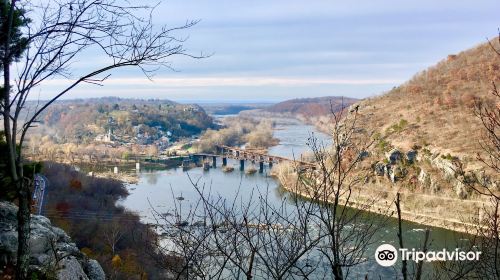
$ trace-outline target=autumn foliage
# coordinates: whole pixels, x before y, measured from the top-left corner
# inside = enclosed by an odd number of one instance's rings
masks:
[[[165,257],[156,254],[151,248],[158,236],[149,227],[141,222],[138,215],[130,212],[116,204],[119,199],[125,197],[128,193],[123,183],[112,179],[96,178],[82,174],[69,166],[50,162],[45,162],[44,167],[44,174],[48,179],[49,183],[46,190],[46,198],[42,214],[50,218],[53,223],[66,231],[81,250],[90,257],[98,260],[109,279],[144,279],[145,274],[155,279],[160,278],[162,269],[157,266],[157,261]]]

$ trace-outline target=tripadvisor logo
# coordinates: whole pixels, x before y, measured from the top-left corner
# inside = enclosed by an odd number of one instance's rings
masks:
[[[382,266],[387,267],[394,265],[398,258],[398,252],[400,255],[402,260],[412,260],[417,263],[423,261],[427,262],[438,261],[478,261],[481,254],[481,251],[460,251],[458,248],[452,251],[449,251],[445,249],[438,251],[418,251],[414,249],[400,248],[399,251],[393,246],[389,244],[382,244],[375,250],[375,259],[378,264]]]
[[[382,266],[387,267],[394,265],[396,262],[398,253],[395,247],[389,244],[381,244],[376,250],[375,254],[375,258],[378,264]]]

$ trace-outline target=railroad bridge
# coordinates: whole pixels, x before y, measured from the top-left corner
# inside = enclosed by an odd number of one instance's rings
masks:
[[[217,158],[222,158],[222,165],[226,167],[228,158],[238,160],[240,161],[240,170],[244,170],[246,161],[249,161],[253,163],[259,163],[259,172],[262,173],[264,169],[264,164],[268,164],[271,168],[274,164],[278,164],[284,162],[289,162],[294,164],[298,170],[316,169],[316,164],[309,162],[296,160],[278,156],[268,154],[265,152],[258,150],[243,149],[235,147],[223,146],[217,146],[217,154],[207,154],[201,153],[193,154],[194,157],[201,157],[204,161],[208,158],[212,158],[212,165],[214,168],[217,164]]]

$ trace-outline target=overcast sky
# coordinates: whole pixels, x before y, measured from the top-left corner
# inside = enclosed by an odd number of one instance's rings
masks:
[[[339,95],[361,98],[381,93],[409,79],[416,73],[434,64],[449,54],[461,51],[486,41],[486,37],[493,37],[500,26],[500,0],[420,0],[416,1],[388,0],[343,1],[337,0],[253,0],[249,1],[233,0],[171,0],[162,2],[156,11],[155,24],[179,25],[190,19],[201,20],[196,26],[177,35],[190,36],[184,46],[193,54],[212,53],[211,57],[201,60],[181,58],[171,60],[177,72],[164,69],[157,72],[153,82],[149,81],[138,71],[116,71],[104,86],[81,86],[69,94],[65,98],[112,96],[140,98],[163,98],[181,101],[203,101],[212,100],[235,101],[275,101],[293,98]],[[41,99],[51,96],[64,81],[57,80],[39,90]],[[74,67],[90,67],[100,59],[91,55],[74,63]]]

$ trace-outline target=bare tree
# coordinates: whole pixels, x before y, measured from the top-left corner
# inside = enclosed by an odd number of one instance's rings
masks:
[[[118,220],[119,221],[113,221],[107,224],[106,224],[105,228],[102,233],[102,236],[110,250],[111,251],[111,255],[114,256],[116,252],[115,248],[116,248],[117,243],[121,240],[124,234],[125,229],[123,229],[123,224],[126,224],[126,221],[122,221]]]
[[[313,152],[318,169],[301,173],[299,177],[303,184],[300,193],[313,201],[318,208],[315,212],[315,216],[319,222],[319,230],[323,236],[319,250],[322,256],[326,258],[328,262],[330,273],[334,279],[345,279],[349,274],[350,269],[366,261],[366,253],[370,245],[377,241],[373,237],[385,221],[375,221],[368,217],[368,212],[377,198],[364,199],[357,196],[356,188],[364,177],[356,169],[362,161],[366,152],[373,142],[370,136],[363,133],[357,127],[358,114],[356,109],[348,111],[344,109],[338,112],[332,112],[332,147],[327,147],[323,144],[318,142],[315,138],[311,138],[309,145]],[[352,207],[355,202],[357,207]]]
[[[212,194],[211,187],[197,181],[190,181],[200,197],[193,205],[182,207],[182,200],[176,203],[175,209],[168,215],[156,213],[158,227],[165,237],[158,247],[164,254],[178,256],[183,260],[183,264],[174,272],[178,278],[201,279],[253,279],[257,277],[276,279],[288,279],[292,277],[307,279],[317,267],[310,260],[312,251],[316,248],[320,239],[318,232],[313,230],[312,210],[316,208],[311,202],[292,195],[282,199],[281,203],[276,204],[269,201],[269,189],[254,190],[250,196],[241,197],[238,192],[229,200],[219,195]]]
[[[402,258],[401,274],[404,280],[408,279],[412,279],[419,280],[425,275],[423,268],[424,262],[420,262],[413,265],[413,269],[412,274],[408,269],[408,260]],[[402,215],[401,206],[400,195],[399,191],[396,195],[396,198],[394,202],[396,207],[398,224],[398,230],[397,235],[399,243],[399,248],[404,248],[404,239],[402,221]],[[426,227],[424,234],[424,238],[423,242],[421,246],[421,251],[426,253],[430,244],[430,230]],[[433,273],[434,279],[438,279],[439,273]],[[427,277],[432,274],[428,273]]]
[[[479,193],[490,197],[491,204],[482,209],[483,217],[478,217],[476,223],[477,225],[475,234],[480,237],[476,239],[475,244],[482,253],[482,257],[476,265],[475,274],[484,279],[500,279],[500,196],[497,189],[492,188],[491,180],[488,175],[480,176],[473,174],[473,176],[465,176],[464,183],[472,188]],[[482,153],[478,153],[477,158],[493,175],[493,180],[497,180],[500,173],[500,93],[495,82],[492,80],[491,93],[492,100],[475,100],[474,114],[480,119],[483,127],[483,136],[480,145]],[[499,32],[498,43],[496,47],[493,42],[488,41],[497,58],[500,58],[500,34]]]
[[[400,248],[404,248],[404,240],[402,232],[402,227],[401,208],[400,197],[400,193],[397,193],[395,203],[396,208],[397,212],[398,222],[398,232],[397,234]],[[407,260],[402,260],[402,268],[401,273],[403,277],[404,280],[408,280]]]
[[[475,99],[473,111],[482,124],[482,137],[479,143],[481,149],[476,157],[486,169],[484,173],[466,172],[461,165],[457,171],[461,176],[461,182],[479,194],[488,198],[490,202],[484,205],[479,211],[477,218],[470,221],[474,226],[467,229],[469,236],[468,244],[457,244],[457,246],[471,251],[476,250],[482,253],[478,261],[471,262],[443,263],[440,267],[442,271],[436,278],[447,279],[500,279],[500,194],[495,186],[498,182],[498,174],[500,174],[500,93],[495,81],[491,81],[491,98]],[[496,59],[500,58],[500,35],[496,42],[488,41]]]
[[[197,21],[189,21],[181,26],[170,28],[163,26],[154,26],[152,22],[153,8],[145,5],[135,5],[113,0],[87,0],[41,1],[34,3],[30,1],[2,0],[1,5],[6,16],[2,22],[2,48],[1,54],[3,80],[2,97],[0,108],[4,123],[4,132],[7,144],[8,162],[8,173],[17,192],[19,203],[18,225],[19,239],[17,270],[17,279],[26,279],[29,256],[28,250],[30,209],[30,181],[23,172],[23,158],[22,149],[27,133],[31,127],[35,125],[42,112],[62,96],[83,83],[102,85],[113,69],[125,67],[137,67],[148,77],[161,66],[171,68],[170,59],[178,55],[201,58],[187,53],[183,45],[185,39],[177,37],[174,33],[179,30],[185,30],[195,25]],[[28,110],[26,104],[34,89],[57,77],[67,78],[67,85],[46,102]],[[90,71],[80,71],[72,67],[72,63],[88,54],[88,51],[103,59],[103,64]],[[24,122],[20,119],[23,115],[28,116]],[[25,20],[20,28],[19,20]]]
[[[332,134],[334,140],[333,147],[328,147],[312,136],[309,144],[314,154],[316,167],[301,165],[300,161],[294,164],[291,174],[285,174],[288,179],[285,187],[289,193],[279,204],[268,201],[268,191],[254,191],[250,197],[241,198],[237,195],[229,201],[220,195],[212,196],[211,188],[197,182],[191,181],[199,196],[199,200],[181,214],[181,207],[177,207],[172,214],[165,217],[157,213],[158,225],[163,231],[168,232],[164,241],[174,244],[166,253],[181,256],[184,261],[182,272],[185,277],[203,279],[251,279],[258,277],[277,279],[287,279],[291,278],[308,279],[326,278],[343,279],[348,278],[350,269],[367,261],[366,254],[370,246],[376,242],[374,236],[387,219],[370,219],[368,212],[377,198],[372,198],[367,201],[356,197],[356,188],[363,177],[356,171],[372,141],[370,136],[358,134],[356,128],[357,112],[348,113],[345,109],[339,113],[333,113],[334,130]]]

